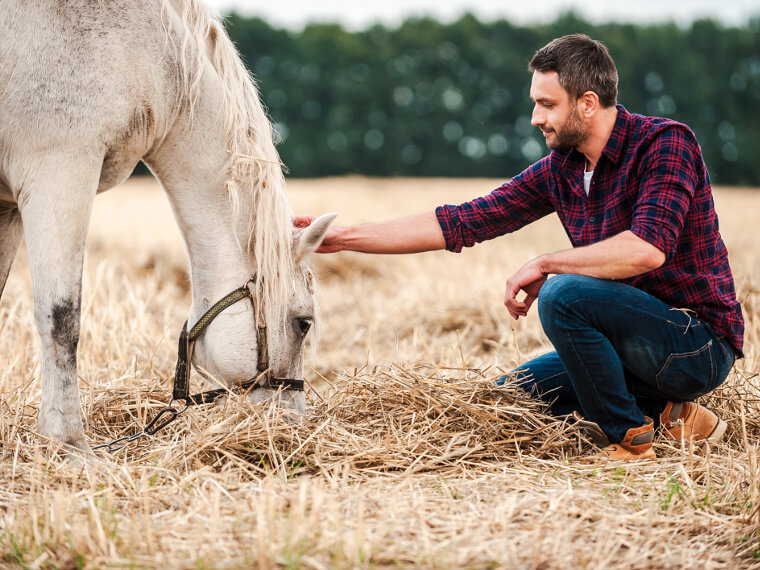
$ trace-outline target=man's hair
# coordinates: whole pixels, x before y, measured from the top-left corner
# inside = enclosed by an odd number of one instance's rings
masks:
[[[588,90],[596,93],[603,108],[616,105],[617,95],[618,75],[615,64],[605,45],[583,34],[572,34],[555,39],[535,53],[529,64],[529,71],[534,72],[557,72],[560,84],[576,101]]]

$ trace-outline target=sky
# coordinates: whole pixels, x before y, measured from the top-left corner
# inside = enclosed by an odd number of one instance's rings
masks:
[[[638,23],[673,21],[682,25],[689,25],[693,20],[708,17],[719,20],[726,25],[739,26],[746,24],[750,18],[760,16],[760,0],[636,0],[629,2],[609,0],[425,0],[274,0],[204,0],[208,5],[222,15],[234,10],[243,15],[260,17],[274,26],[298,30],[308,22],[337,22],[352,30],[363,29],[375,23],[393,26],[410,16],[431,16],[447,23],[470,11],[482,20],[507,19],[518,25],[553,21],[559,13],[572,9],[588,20],[595,23],[611,21]]]

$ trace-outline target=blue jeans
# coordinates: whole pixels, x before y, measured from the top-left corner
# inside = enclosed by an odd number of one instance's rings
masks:
[[[628,429],[645,424],[645,415],[657,420],[668,401],[690,401],[712,390],[722,383],[733,365],[735,357],[732,346],[723,338],[716,335],[711,326],[688,312],[673,308],[643,291],[617,282],[576,275],[557,275],[546,281],[538,296],[538,311],[543,328],[556,350],[530,361],[519,368],[517,385],[550,404],[550,411],[556,415],[566,415],[576,410],[588,420],[598,423],[611,442],[620,442]]]

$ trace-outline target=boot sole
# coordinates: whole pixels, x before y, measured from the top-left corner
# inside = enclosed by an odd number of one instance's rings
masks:
[[[636,455],[632,455],[624,457],[613,457],[600,454],[586,457],[581,459],[581,462],[589,464],[594,463],[604,464],[609,463],[635,463],[645,461],[657,460],[657,457],[654,451],[650,449],[651,453]]]
[[[682,440],[687,441],[691,440],[695,443],[701,443],[708,440],[711,443],[717,443],[723,438],[728,426],[724,420],[718,418],[718,422],[710,434],[706,437],[701,436],[677,437],[666,431],[663,433],[666,438],[677,442]]]
[[[716,443],[722,439],[727,429],[727,423],[719,418],[717,426],[715,428],[712,433],[705,439],[711,443]]]

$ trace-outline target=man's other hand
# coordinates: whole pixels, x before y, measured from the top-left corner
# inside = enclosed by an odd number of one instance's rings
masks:
[[[505,301],[505,305],[511,316],[515,319],[527,315],[528,311],[533,303],[537,298],[540,290],[549,275],[540,268],[539,257],[524,266],[508,279],[506,283]],[[520,291],[525,291],[526,295],[522,301],[517,301],[517,296]]]

